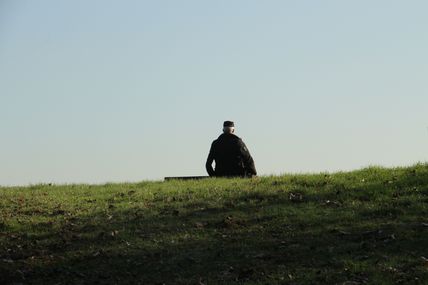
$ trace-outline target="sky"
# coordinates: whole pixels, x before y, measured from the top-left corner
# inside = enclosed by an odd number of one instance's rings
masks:
[[[428,161],[428,32],[428,1],[368,0],[349,1],[337,0],[268,0],[264,1],[244,0],[162,0],[158,1],[56,0],[0,0],[0,185],[24,185],[42,183],[96,183],[159,180],[166,176],[206,175],[205,163],[211,142],[221,134],[223,120],[234,120],[237,135],[242,138],[253,156],[259,175],[345,171],[371,166],[404,166]]]

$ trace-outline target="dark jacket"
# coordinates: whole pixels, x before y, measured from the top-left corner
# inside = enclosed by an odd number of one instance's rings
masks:
[[[243,141],[237,136],[233,134],[228,134],[224,133],[218,137],[218,139],[213,141],[206,163],[206,169],[209,175],[218,177],[227,176],[239,176],[244,177],[257,175],[253,159]],[[212,164],[215,160],[215,170],[213,169]]]

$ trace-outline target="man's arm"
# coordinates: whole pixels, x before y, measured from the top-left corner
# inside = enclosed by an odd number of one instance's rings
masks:
[[[214,160],[214,142],[213,142],[210,149],[209,154],[207,159],[206,164],[205,166],[207,171],[210,177],[211,176],[215,176],[215,172],[212,166],[212,164]]]
[[[248,149],[243,141],[241,139],[240,149],[241,155],[243,159],[244,166],[246,175],[252,176],[256,176],[257,174],[254,161]]]

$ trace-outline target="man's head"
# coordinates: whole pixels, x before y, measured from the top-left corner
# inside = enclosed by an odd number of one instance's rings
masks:
[[[228,133],[233,134],[235,129],[234,124],[234,122],[230,121],[225,121],[223,124],[223,131],[224,133]]]

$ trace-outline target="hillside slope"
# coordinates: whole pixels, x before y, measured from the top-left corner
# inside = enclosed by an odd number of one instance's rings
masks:
[[[0,187],[0,284],[265,284],[428,284],[428,164],[419,164],[411,167],[388,169],[374,167],[346,173],[261,177],[253,179],[210,179],[195,181],[144,182],[133,184],[78,185],[36,185],[28,187]]]

